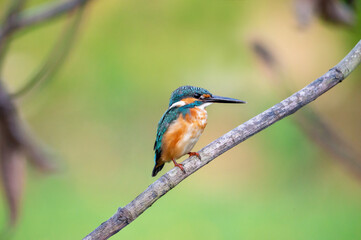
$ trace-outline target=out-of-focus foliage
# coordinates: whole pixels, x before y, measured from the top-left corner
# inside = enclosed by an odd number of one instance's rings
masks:
[[[315,20],[307,29],[299,30],[291,2],[286,0],[268,1],[193,1],[189,0],[161,1],[94,1],[87,10],[76,45],[63,67],[52,81],[18,101],[22,117],[29,122],[29,128],[57,152],[64,170],[46,178],[35,172],[29,172],[22,217],[13,239],[80,239],[115,212],[118,206],[125,205],[155,180],[150,177],[153,164],[153,146],[157,122],[167,107],[170,93],[178,86],[187,84],[201,86],[217,94],[247,100],[248,104],[243,106],[213,105],[209,107],[208,125],[195,150],[200,148],[219,136],[280,100],[267,80],[267,71],[258,66],[249,48],[249,42],[256,37],[266,41],[273,47],[292,81],[288,83],[288,89],[297,90],[324,73],[344,56],[361,37],[356,31],[346,29]],[[360,183],[343,168],[309,141],[291,120],[285,119],[220,157],[162,198],[133,223],[116,235],[114,239],[358,239],[361,235],[361,198]],[[6,83],[13,93],[47,54],[64,25],[63,19],[21,34],[12,44],[4,66]],[[345,82],[311,104],[355,147],[360,145],[359,79],[361,71],[357,70]],[[5,226],[6,216],[5,204],[1,202],[0,226]],[[30,1],[31,6],[43,1]],[[169,163],[165,169],[173,167]]]

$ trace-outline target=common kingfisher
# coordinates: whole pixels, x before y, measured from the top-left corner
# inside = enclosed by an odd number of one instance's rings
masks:
[[[174,165],[179,168],[185,173],[184,169],[182,164],[175,161],[187,153],[191,156],[196,156],[201,159],[199,154],[191,151],[202,133],[207,123],[207,112],[204,108],[214,103],[247,103],[244,101],[226,97],[216,96],[212,94],[207,90],[199,87],[189,86],[181,86],[174,91],[171,95],[168,109],[163,115],[158,124],[157,134],[154,146],[155,156],[155,165],[152,174],[153,178],[164,166],[165,162],[173,161]]]

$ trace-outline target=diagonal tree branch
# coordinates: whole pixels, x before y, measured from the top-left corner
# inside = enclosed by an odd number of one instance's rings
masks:
[[[361,181],[361,157],[360,152],[353,147],[341,136],[339,132],[332,128],[325,119],[323,119],[317,111],[311,107],[306,108],[308,109],[304,109],[292,118],[305,135],[327,153],[332,156],[331,160],[336,160],[349,170],[351,173]],[[264,63],[268,70],[270,70],[273,76],[274,83],[273,85],[282,97],[290,96],[291,92],[287,87],[287,82],[290,78],[284,75],[283,70],[279,61],[277,61],[277,57],[259,41],[254,41],[252,47],[258,58]]]
[[[84,240],[100,240],[107,239],[125,227],[139,216],[156,201],[186,178],[207,164],[220,155],[225,152],[278,121],[294,113],[301,108],[314,100],[339,83],[351,73],[361,62],[361,41],[359,41],[352,51],[338,64],[322,76],[307,86],[286,99],[237,127],[211,143],[198,152],[202,156],[202,161],[195,157],[188,158],[182,163],[187,174],[185,174],[177,168],[173,168],[148,187],[144,192],[139,195],[131,202],[123,208],[119,208],[117,212],[109,219],[84,238]]]

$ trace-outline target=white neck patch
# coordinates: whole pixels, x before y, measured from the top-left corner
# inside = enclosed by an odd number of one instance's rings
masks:
[[[171,105],[168,109],[170,109],[176,107],[180,107],[185,105],[187,104],[183,101],[179,101]]]
[[[171,105],[168,109],[170,109],[176,107],[181,107],[186,105],[186,102],[182,101],[179,101]],[[204,110],[205,108],[206,107],[212,104],[213,103],[203,103],[202,105],[198,106],[197,107]]]

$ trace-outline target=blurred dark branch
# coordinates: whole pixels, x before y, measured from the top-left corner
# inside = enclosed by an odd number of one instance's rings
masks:
[[[64,62],[72,47],[81,22],[82,17],[84,12],[84,7],[82,6],[77,9],[76,15],[72,20],[66,27],[65,31],[60,35],[60,37],[54,45],[51,51],[38,71],[27,81],[26,81],[25,85],[15,92],[16,93],[11,94],[12,98],[16,98],[20,97],[24,95],[32,89],[41,82],[44,82],[52,77]]]
[[[298,21],[301,27],[304,27],[310,24],[312,18],[315,16],[322,18],[324,20],[332,23],[350,27],[354,26],[356,22],[356,6],[354,1],[328,0],[294,0],[295,4],[295,9]]]
[[[44,4],[43,6],[37,7],[33,9],[30,9],[18,14],[17,20],[15,25],[15,29],[23,28],[55,18],[65,13],[71,12],[71,11],[76,9],[86,4],[89,0],[71,0],[71,1],[59,3]]]
[[[0,29],[0,40],[4,36],[22,28],[26,27],[43,22],[62,15],[62,14],[70,12],[81,6],[85,4],[91,0],[69,0],[71,1],[64,2],[58,3],[60,2],[47,3],[43,5],[35,7],[31,9],[25,10],[23,12],[8,14],[8,19],[7,24],[3,24]],[[17,2],[22,2],[25,0],[17,0]],[[17,8],[11,8],[13,9],[20,10]]]
[[[347,26],[353,26],[355,23],[355,11],[349,6],[353,6],[351,5],[346,5],[346,4],[336,0],[319,0],[317,7],[318,12],[319,12],[321,17],[322,17],[327,21],[332,22],[337,24],[341,24]]]
[[[25,176],[25,162],[19,151],[10,144],[12,143],[6,144],[5,139],[1,139],[0,148],[0,168],[1,174],[0,174],[3,185],[6,198],[9,208],[10,222],[9,220],[10,225],[15,225],[19,214],[19,207],[20,203],[23,193],[24,182]]]
[[[322,149],[327,153],[335,157],[330,159],[336,159],[360,180],[361,180],[361,155],[342,138],[337,131],[336,131],[318,114],[316,110],[309,106],[306,110],[305,108],[292,118],[301,129],[303,133],[313,141]],[[290,91],[287,87],[287,80],[290,78],[283,76],[281,67],[275,56],[271,52],[265,45],[258,41],[254,41],[252,45],[254,51],[259,59],[274,73],[274,77],[278,83],[276,89],[282,97],[290,95]]]
[[[80,22],[84,7],[90,0],[70,0],[66,2],[54,2],[30,9],[22,11],[25,0],[12,0],[10,3],[0,27],[0,166],[2,181],[4,188],[10,211],[10,224],[15,225],[18,214],[19,204],[22,194],[24,175],[25,157],[37,168],[44,171],[50,171],[55,170],[55,165],[49,161],[50,158],[43,148],[26,130],[18,115],[15,105],[12,98],[5,89],[1,76],[2,63],[13,35],[16,31],[42,22],[46,22],[63,14],[78,10],[76,15],[67,27],[66,31],[62,34],[54,48],[40,69],[15,96],[19,96],[25,93],[33,87],[38,82],[47,80],[54,74],[66,57],[69,52]]]
[[[7,11],[6,12],[4,20],[3,18],[3,23],[0,28],[0,63],[3,58],[5,54],[6,46],[6,42],[8,38],[9,37],[7,33],[10,32],[13,25],[16,20],[17,16],[17,14],[21,9],[22,8],[25,1],[26,0],[15,0],[11,1],[10,5]]]
[[[0,78],[0,124],[2,143],[6,143],[6,145],[17,151],[22,151],[36,167],[40,169],[45,171],[52,170],[54,166],[51,165],[48,160],[46,155],[40,146],[37,145],[33,139],[29,137],[25,128],[21,123],[14,104],[2,83]]]
[[[199,160],[196,156],[187,159],[182,163],[186,172],[184,173],[176,167],[172,169],[157,180],[131,202],[123,208],[119,208],[117,212],[109,219],[84,238],[84,240],[100,240],[107,239],[112,236],[125,227],[139,216],[155,202],[173,188],[186,178],[207,164],[220,155],[278,121],[294,113],[301,108],[314,100],[342,81],[360,64],[361,60],[361,40],[348,55],[337,65],[322,76],[301,90],[265,111],[237,127],[211,143],[198,152],[203,160]]]
[[[54,170],[54,167],[48,159],[48,157],[43,150],[27,133],[18,116],[15,106],[3,85],[3,84],[0,78],[0,166],[2,181],[10,212],[10,224],[14,225],[16,222],[18,214],[18,208],[22,195],[23,184],[25,175],[24,172],[24,158],[27,157],[32,164],[39,169],[45,171],[49,171]]]
[[[50,20],[57,17],[61,15],[72,11],[86,4],[89,0],[72,0],[65,2],[57,2],[44,4],[44,5],[20,12],[18,12],[24,0],[15,0],[11,6],[6,18],[3,23],[0,27],[0,63],[3,58],[6,47],[6,40],[16,31],[29,26]]]
[[[327,122],[314,112],[312,110],[305,112],[295,119],[299,126],[307,135],[311,139],[329,154],[337,160],[361,181],[361,155],[342,138],[326,123]]]
[[[5,15],[5,19],[2,21],[7,22],[7,25],[12,25],[8,23],[11,22],[12,22],[15,17],[15,16],[21,9],[24,5],[25,0],[15,0],[11,1],[10,5]]]
[[[259,58],[260,59],[269,67],[273,70],[275,70],[278,66],[279,64],[274,56],[261,42],[257,41],[253,41],[252,44],[252,48],[253,50]]]

